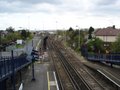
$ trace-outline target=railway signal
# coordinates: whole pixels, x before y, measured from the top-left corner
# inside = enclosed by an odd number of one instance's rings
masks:
[[[34,72],[34,61],[39,58],[39,56],[38,51],[33,49],[31,53],[32,57],[32,81],[35,81]]]
[[[32,57],[33,62],[34,61],[38,59],[39,59],[39,52],[38,51],[33,49],[31,53]]]

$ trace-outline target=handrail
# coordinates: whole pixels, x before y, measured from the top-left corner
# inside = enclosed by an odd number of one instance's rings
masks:
[[[87,55],[86,55],[88,60],[95,61],[101,61],[99,62],[104,61],[110,63],[116,63],[120,64],[120,54],[95,54],[87,53]]]

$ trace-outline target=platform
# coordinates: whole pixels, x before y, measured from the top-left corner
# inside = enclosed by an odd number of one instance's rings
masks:
[[[31,81],[32,77],[32,73],[31,66],[28,72],[25,76],[24,78],[26,79],[23,80],[24,82],[23,90],[59,90],[57,82],[56,75],[54,69],[49,69],[51,68],[51,64],[49,60],[48,61],[44,60],[40,61],[35,62],[34,66],[35,68],[35,78],[36,80],[35,81]]]

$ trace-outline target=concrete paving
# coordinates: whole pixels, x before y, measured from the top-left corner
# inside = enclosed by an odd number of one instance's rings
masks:
[[[49,61],[47,56],[46,58],[43,58],[47,60],[42,60],[38,61],[34,64],[35,70],[35,78],[36,80],[35,81],[31,81],[32,77],[32,69],[30,68],[26,75],[25,74],[24,81],[23,79],[24,85],[23,90],[59,90],[58,87],[55,73],[53,68],[51,65],[50,59]],[[52,67],[52,69],[50,68]]]
[[[24,89],[22,90],[48,90],[48,86],[47,73],[47,68],[46,64],[40,64],[36,63],[35,66],[35,81],[31,81],[32,77],[32,72],[29,72],[27,77],[26,78],[26,79],[24,83]]]

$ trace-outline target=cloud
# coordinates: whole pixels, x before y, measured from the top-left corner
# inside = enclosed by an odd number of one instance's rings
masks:
[[[88,16],[91,15],[96,15],[100,16],[105,15],[111,15],[118,14],[116,15],[120,14],[119,11],[120,9],[119,4],[120,6],[120,1],[118,0],[63,0],[65,1],[61,0],[1,0],[0,3],[0,13],[37,13],[39,12],[49,14],[53,14],[51,13],[58,14],[73,13],[77,15],[81,15],[85,16],[84,15]]]
[[[116,3],[118,0],[98,0],[97,5],[108,5],[106,6],[111,5],[112,5]]]
[[[18,2],[22,2],[27,4],[31,4],[44,3],[56,4],[59,3],[59,0],[0,0],[3,2],[4,1],[9,3]]]
[[[1,10],[0,8],[0,13],[22,13],[37,12],[47,12],[49,11],[45,9],[47,8],[51,8],[52,4],[53,6],[58,4],[59,2],[60,4],[59,0],[1,0],[0,2],[0,6]],[[43,6],[45,7],[35,8],[39,6],[37,5],[42,6]]]
[[[27,22],[25,22],[26,18],[28,18],[29,15],[33,26],[35,27],[39,27],[39,25],[38,23],[42,24],[42,21],[46,22],[45,26],[49,28],[50,27],[55,27],[55,24],[54,24],[57,20],[61,25],[72,26],[72,25],[74,26],[77,24],[81,24],[83,27],[91,25],[98,26],[100,26],[96,24],[100,22],[104,22],[113,21],[114,19],[114,17],[119,17],[120,15],[120,0],[0,0],[0,15],[4,15],[0,17],[1,24],[0,22],[0,24],[2,27],[4,22],[4,25],[10,25],[12,24],[14,26],[23,26],[23,27],[27,25]],[[119,18],[116,19],[116,22],[118,22]],[[102,25],[108,25],[103,23]],[[14,21],[15,22],[10,22],[10,21]],[[4,18],[7,17],[7,19]]]
[[[95,16],[93,15],[98,16],[115,16],[113,15],[119,16],[120,14],[119,10],[120,10],[119,4],[120,6],[120,1],[118,0],[97,0],[92,3],[92,7],[93,8],[89,9],[89,13],[90,11],[91,15]],[[93,0],[91,0],[91,1],[92,1]]]

